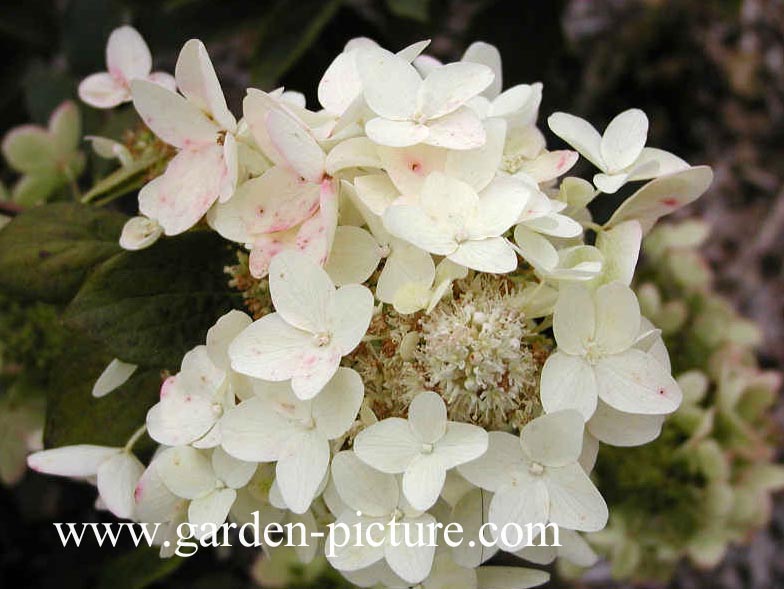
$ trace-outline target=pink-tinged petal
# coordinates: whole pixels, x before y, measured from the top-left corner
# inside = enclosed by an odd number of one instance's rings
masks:
[[[329,256],[337,227],[337,217],[338,213],[337,202],[337,195],[334,182],[326,179],[321,185],[320,196],[320,205],[319,212],[301,226],[297,234],[296,247],[323,266],[326,262]]]
[[[78,89],[78,94],[81,100],[87,104],[96,108],[112,108],[130,100],[131,96],[128,86],[118,81],[108,73],[97,73],[89,76],[80,83]]]
[[[166,235],[175,235],[183,232],[195,225],[218,198],[221,182],[227,172],[223,160],[223,151],[220,146],[214,145],[195,151],[182,151],[170,162],[164,174],[144,186],[139,194],[139,210],[146,216],[157,221],[163,228]]]
[[[474,149],[483,146],[486,140],[486,133],[481,121],[474,112],[466,107],[462,107],[447,115],[429,122],[428,124],[429,134],[424,142],[430,145],[452,149]]]
[[[126,83],[133,79],[148,77],[152,67],[152,58],[148,47],[141,35],[133,28],[129,26],[121,26],[111,33],[108,40],[106,50],[106,62],[109,73],[119,81]]]
[[[172,92],[176,92],[176,83],[175,79],[171,74],[164,72],[152,72],[146,79]]]
[[[257,278],[262,278],[268,276],[270,263],[275,256],[282,251],[296,247],[297,227],[291,230],[261,235],[254,240],[249,257],[249,268],[252,275]]]
[[[291,383],[292,389],[297,397],[303,400],[312,399],[322,390],[337,372],[341,359],[341,349],[336,345],[320,347],[313,346],[308,350],[304,351],[300,358],[300,362],[292,379]]]
[[[219,201],[222,203],[226,202],[235,194],[237,187],[239,170],[237,144],[233,134],[227,134],[224,136],[223,151],[223,158],[225,170],[225,174],[222,178],[219,190]]]
[[[216,74],[203,43],[196,39],[191,39],[183,47],[178,58],[175,70],[175,77],[179,88],[188,101],[207,113],[225,130],[233,133],[236,129],[236,120],[227,107],[225,99]]]
[[[131,83],[131,92],[135,108],[145,123],[159,138],[173,146],[182,149],[196,149],[208,144],[217,145],[219,129],[202,111],[183,97],[152,82],[141,80],[136,80]]]
[[[267,115],[266,121],[267,131],[272,143],[289,167],[305,179],[312,182],[320,182],[324,176],[325,154],[314,138],[305,126],[293,117],[280,110],[272,110]]]
[[[579,158],[579,153],[569,150],[559,150],[544,153],[533,160],[524,162],[518,171],[525,173],[538,183],[547,182],[559,177],[572,168]]]

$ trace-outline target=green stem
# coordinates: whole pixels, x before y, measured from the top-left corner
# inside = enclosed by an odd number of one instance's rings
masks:
[[[124,448],[124,452],[129,453],[131,452],[134,446],[142,436],[146,433],[147,429],[146,425],[141,425],[132,435],[129,439]]]

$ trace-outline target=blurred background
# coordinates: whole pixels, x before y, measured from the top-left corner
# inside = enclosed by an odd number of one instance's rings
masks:
[[[711,164],[717,176],[709,193],[680,216],[706,219],[713,229],[702,250],[716,277],[715,287],[764,330],[758,359],[763,368],[784,368],[784,0],[132,0],[3,0],[0,4],[0,134],[28,121],[45,125],[50,112],[65,99],[76,99],[76,84],[88,74],[104,70],[104,45],[111,30],[123,23],[133,24],[150,44],[156,68],[172,72],[179,48],[192,36],[205,41],[233,111],[238,114],[246,87],[269,90],[281,85],[307,93],[309,107],[316,108],[315,90],[322,73],[349,38],[365,35],[394,50],[425,37],[433,40],[428,52],[447,60],[458,59],[470,42],[481,39],[497,46],[503,57],[504,86],[539,81],[544,83],[543,115],[560,109],[585,117],[601,129],[617,113],[633,106],[644,109],[652,122],[649,144],[674,152],[693,164]],[[185,562],[159,561],[154,551],[62,550],[50,521],[106,521],[93,508],[93,489],[28,474],[15,489],[0,486],[0,586],[71,588],[86,587],[138,588],[146,586],[223,589],[254,586],[248,571],[256,555],[251,551],[203,551]],[[778,503],[770,526],[731,551],[716,571],[703,572],[681,565],[670,587],[779,589],[784,586],[784,504]],[[81,105],[85,133],[109,134],[107,128],[121,129],[125,121]],[[590,586],[618,587],[599,571]],[[777,424],[784,425],[781,402],[776,409]],[[323,577],[317,587],[340,586]],[[1,179],[8,183],[11,173],[3,168]]]

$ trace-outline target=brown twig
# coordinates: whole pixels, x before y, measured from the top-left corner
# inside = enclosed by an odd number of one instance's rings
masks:
[[[10,202],[0,201],[0,213],[9,216],[15,216],[23,212],[24,208],[20,205]]]

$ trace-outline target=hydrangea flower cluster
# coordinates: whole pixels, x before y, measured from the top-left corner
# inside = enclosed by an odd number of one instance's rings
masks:
[[[119,517],[167,523],[170,535],[181,521],[199,525],[247,521],[253,510],[280,521],[297,521],[314,531],[330,522],[380,524],[378,543],[346,546],[327,556],[331,565],[358,586],[450,586],[458,570],[467,587],[530,587],[546,582],[547,574],[522,567],[497,567],[484,564],[500,549],[535,563],[560,556],[587,565],[594,557],[579,533],[598,532],[608,521],[607,505],[589,476],[601,442],[619,446],[642,445],[657,437],[666,416],[678,409],[683,393],[672,375],[660,332],[644,318],[630,285],[643,236],[659,218],[698,198],[710,184],[712,172],[647,145],[648,118],[636,108],[617,115],[601,135],[587,121],[561,112],[550,116],[548,126],[573,149],[548,150],[537,123],[542,84],[522,84],[503,90],[499,51],[485,43],[473,43],[459,62],[444,64],[425,54],[427,40],[393,53],[365,38],[350,41],[329,67],[318,85],[319,110],[308,109],[302,93],[248,89],[239,121],[230,111],[204,44],[192,39],[182,49],[175,70],[176,89],[151,70],[147,46],[126,29],[113,35],[107,53],[108,73],[86,79],[81,91],[92,105],[109,107],[130,97],[146,126],[175,152],[166,169],[138,192],[140,215],[126,224],[120,243],[132,251],[203,224],[248,251],[246,276],[232,280],[269,298],[253,303],[254,318],[236,309],[218,319],[202,344],[185,355],[180,371],[163,382],[160,400],[149,412],[144,430],[161,446],[146,467],[133,453],[134,436],[125,447],[70,446],[34,454],[28,461],[37,471],[96,480],[102,504]],[[532,552],[533,537],[497,537],[494,550],[474,545],[415,548],[391,541],[387,525],[459,521],[468,531],[484,520],[503,526],[553,523],[562,527],[562,548]],[[587,206],[594,198],[646,179],[605,224],[594,223]],[[134,369],[121,361],[111,364],[102,377],[101,395],[127,378]],[[592,182],[567,175],[581,154],[600,170]],[[313,559],[315,550],[302,550],[301,559]]]

